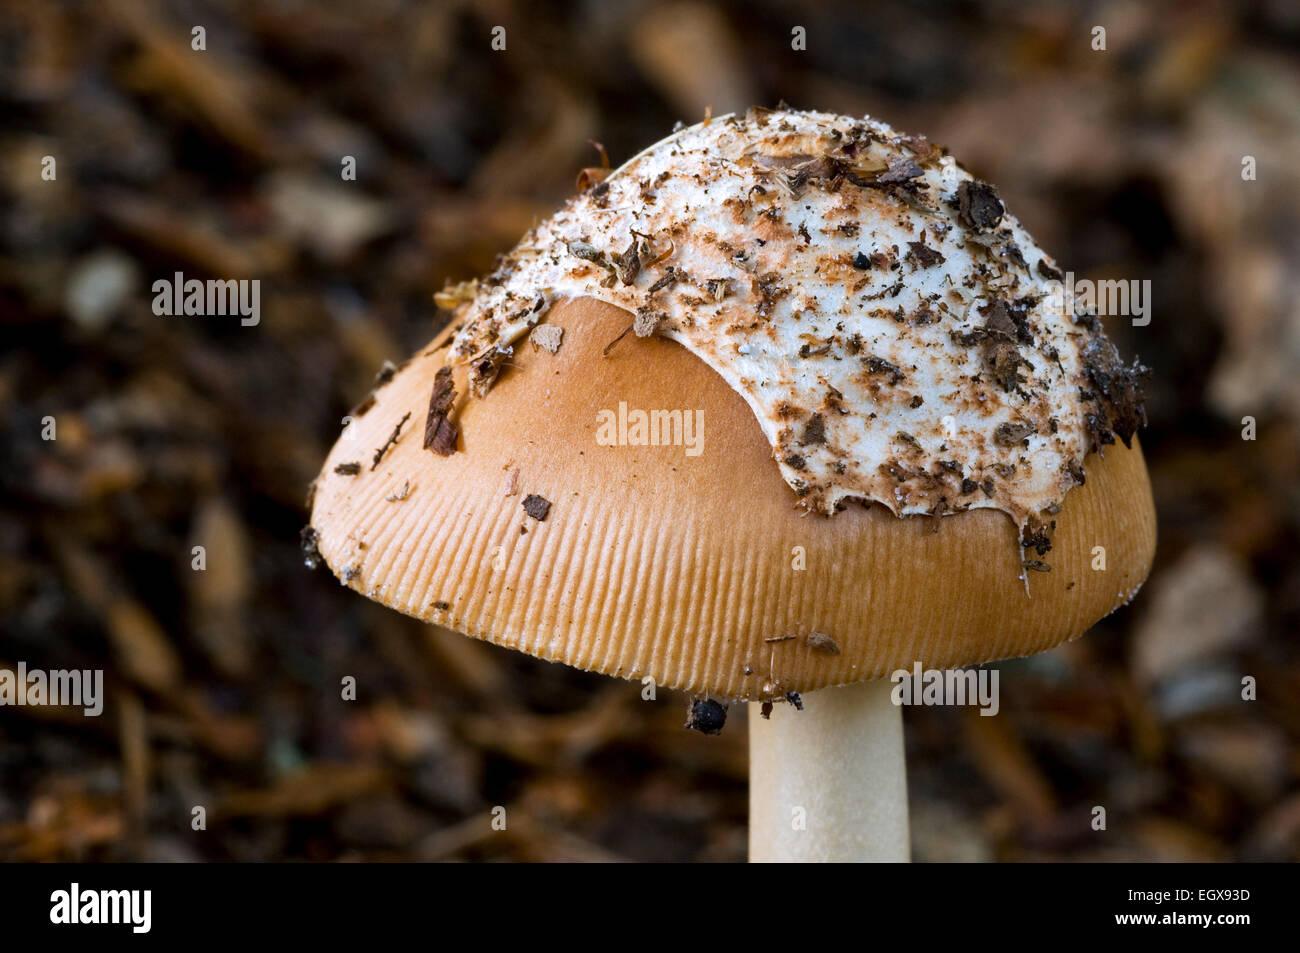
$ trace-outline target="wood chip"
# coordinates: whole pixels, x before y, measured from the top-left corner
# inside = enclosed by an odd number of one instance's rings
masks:
[[[552,354],[557,353],[561,344],[564,331],[562,327],[549,324],[542,324],[533,328],[530,338],[535,348],[542,348]]]
[[[637,311],[633,324],[634,334],[638,337],[647,337],[653,335],[658,329],[665,317],[663,312],[643,308]]]
[[[423,447],[443,456],[448,456],[455,453],[459,427],[448,418],[456,396],[451,368],[445,365],[437,371],[430,400]]]

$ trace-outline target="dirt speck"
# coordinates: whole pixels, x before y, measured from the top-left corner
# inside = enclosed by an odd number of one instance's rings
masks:
[[[528,494],[522,502],[522,506],[528,516],[538,521],[545,521],[553,504],[538,494]]]

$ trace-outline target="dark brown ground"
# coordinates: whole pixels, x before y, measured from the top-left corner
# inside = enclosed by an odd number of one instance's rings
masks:
[[[0,3],[0,302],[6,344],[0,359],[0,665],[105,668],[109,705],[98,720],[55,708],[0,708],[0,859],[742,859],[745,851],[745,724],[738,711],[718,738],[681,730],[688,700],[543,663],[413,623],[302,567],[303,490],[377,369],[429,340],[440,319],[430,297],[446,283],[477,275],[565,195],[601,140],[616,164],[683,121],[757,102],[870,114],[948,145],[1077,276],[1151,279],[1155,314],[1146,328],[1108,319],[1108,333],[1154,368],[1145,443],[1159,507],[1161,538],[1155,575],[1137,601],[1070,647],[1002,667],[1003,718],[920,708],[906,712],[917,859],[1300,859],[1300,494],[1300,305],[1300,16],[1283,1],[1239,4],[874,4],[870,15],[839,4],[616,5],[271,3],[5,3]],[[151,283],[180,269],[187,277],[262,278],[262,324],[244,329],[235,318],[159,318],[150,311]],[[340,182],[340,156],[356,157],[357,182]],[[1241,676],[1258,679],[1258,701],[1240,701]],[[488,827],[493,805],[508,807],[508,831]],[[489,49],[493,25],[507,26],[507,52]],[[208,571],[192,572],[190,548],[206,545]],[[792,25],[807,27],[807,52],[790,50]],[[1089,827],[1094,804],[1108,808],[1107,832]],[[207,52],[189,49],[194,24],[207,28]],[[357,701],[340,701],[340,679],[357,678]],[[190,830],[192,806],[207,807],[207,830]],[[1107,51],[1091,50],[1093,25],[1107,27]],[[57,180],[41,181],[42,156],[56,156]],[[1241,181],[1242,156],[1256,157],[1257,181]],[[1241,440],[1243,415],[1257,419],[1257,440]],[[57,441],[40,439],[44,416],[57,419]]]

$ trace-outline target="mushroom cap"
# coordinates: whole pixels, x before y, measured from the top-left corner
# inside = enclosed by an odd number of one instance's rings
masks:
[[[830,516],[799,509],[751,406],[712,367],[674,340],[629,335],[604,353],[632,319],[630,312],[589,297],[556,303],[546,321],[564,331],[557,353],[521,342],[487,398],[468,398],[465,364],[453,365],[460,449],[446,457],[422,448],[421,432],[437,371],[447,364],[450,329],[395,373],[334,445],[316,487],[312,516],[318,550],[344,584],[391,608],[534,656],[625,678],[653,677],[659,685],[747,700],[883,677],[898,669],[952,667],[1036,653],[1073,638],[1134,595],[1149,571],[1156,539],[1153,503],[1140,447],[1115,444],[1087,456],[1086,483],[1064,494],[1046,572],[1024,572],[1018,527],[1005,511],[978,508],[939,516],[896,516],[880,504],[854,502]],[[703,422],[700,452],[683,445],[611,445],[600,426],[621,408],[631,411],[682,411]],[[372,460],[407,413],[411,417],[375,465]],[[356,462],[360,472],[345,476],[334,468]]]

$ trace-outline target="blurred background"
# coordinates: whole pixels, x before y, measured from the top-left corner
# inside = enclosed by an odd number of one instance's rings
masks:
[[[943,708],[905,711],[916,860],[1300,860],[1300,200],[1300,7],[1288,2],[724,3],[160,2],[2,2],[0,33],[0,667],[105,669],[104,715],[51,707],[0,707],[0,858],[11,860],[742,860],[746,852],[746,724],[740,708],[716,739],[683,730],[687,698],[667,690],[645,703],[638,685],[572,671],[415,622],[346,591],[323,569],[307,570],[298,546],[306,490],[347,413],[385,360],[400,361],[445,322],[431,298],[445,283],[476,276],[569,193],[602,142],[616,165],[682,123],[759,103],[872,115],[946,145],[979,177],[990,180],[1037,240],[1078,277],[1151,280],[1155,316],[1146,328],[1107,322],[1122,352],[1154,366],[1145,446],[1161,520],[1156,570],[1138,599],[1071,646],[1002,667],[1002,718]],[[154,316],[151,283],[173,275],[262,280],[261,319]],[[509,808],[508,832],[487,826],[492,806]],[[1092,806],[1108,808],[1107,832],[1090,830]],[[340,679],[357,678],[357,701],[340,701]],[[207,571],[191,570],[191,547],[206,546]],[[1258,679],[1258,700],[1240,700],[1244,675]],[[191,830],[193,806],[206,807],[207,830]],[[355,158],[356,181],[341,179],[342,156]],[[44,417],[56,418],[57,440],[42,440]],[[491,49],[493,27],[505,27],[505,51]]]

